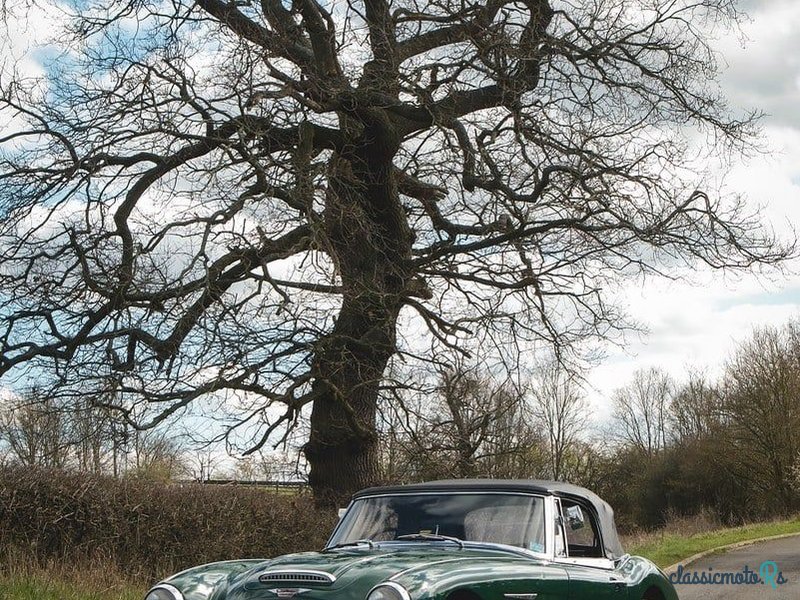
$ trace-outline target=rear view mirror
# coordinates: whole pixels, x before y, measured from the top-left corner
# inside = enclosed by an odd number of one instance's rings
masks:
[[[566,519],[571,530],[577,530],[585,527],[585,519],[582,510],[579,506],[570,506],[566,508]]]
[[[342,508],[338,509],[338,518],[341,520],[347,511],[347,508]]]

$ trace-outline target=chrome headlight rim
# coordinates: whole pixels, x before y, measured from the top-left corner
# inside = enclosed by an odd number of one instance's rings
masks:
[[[185,600],[183,595],[181,591],[175,587],[170,584],[162,583],[154,586],[148,591],[145,597],[145,600],[148,600],[153,592],[160,590],[163,590],[167,592],[172,596],[173,600]]]
[[[410,594],[404,587],[397,583],[392,581],[388,581],[379,584],[373,587],[366,596],[366,600],[370,600],[373,593],[383,587],[387,587],[393,590],[399,594],[401,600],[411,600]]]

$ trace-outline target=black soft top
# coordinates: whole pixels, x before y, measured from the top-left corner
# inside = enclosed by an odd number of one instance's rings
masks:
[[[497,491],[530,493],[557,496],[581,501],[593,510],[598,521],[605,551],[606,557],[612,560],[621,557],[624,553],[616,528],[612,509],[609,504],[588,489],[568,483],[543,480],[509,480],[475,479],[473,480],[445,480],[406,485],[400,485],[368,488],[355,494],[354,499],[367,496],[402,493],[448,493],[456,491]]]

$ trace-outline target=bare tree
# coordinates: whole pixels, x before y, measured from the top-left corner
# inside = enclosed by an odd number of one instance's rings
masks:
[[[384,461],[387,478],[394,480],[412,480],[454,477],[470,478],[479,476],[501,478],[528,477],[540,475],[541,440],[531,423],[529,407],[523,393],[508,382],[496,383],[484,369],[458,360],[454,366],[438,371],[434,389],[423,389],[412,396],[390,404],[385,437]]]
[[[258,480],[282,482],[296,480],[297,474],[288,453],[277,454],[258,451],[236,461],[232,476],[236,480],[254,481]]]
[[[535,421],[547,439],[549,466],[548,476],[556,480],[568,478],[568,463],[571,454],[576,455],[581,448],[580,437],[585,431],[588,424],[588,406],[576,376],[564,370],[556,360],[539,369],[536,377],[531,386],[532,410]]]
[[[667,446],[670,435],[670,409],[675,389],[675,384],[667,373],[654,367],[646,370],[639,370],[634,373],[632,382],[616,390],[613,395],[612,434],[618,440],[636,449],[649,457],[655,456]]]
[[[670,408],[671,420],[670,427],[679,441],[686,440],[696,440],[718,431],[721,425],[720,393],[716,384],[710,381],[705,373],[689,369],[687,382],[677,388]]]
[[[800,452],[796,458],[794,465],[792,466],[791,475],[795,490],[800,490]],[[0,456],[0,464],[2,464],[2,459]]]
[[[117,415],[106,409],[95,405],[91,398],[83,398],[65,410],[68,427],[69,442],[74,455],[76,466],[80,471],[98,473],[111,471],[116,477],[120,474],[117,463],[118,459],[118,449],[122,436],[120,430]]]
[[[127,471],[129,475],[151,479],[168,480],[176,478],[189,470],[188,462],[181,443],[181,439],[163,428],[155,430],[133,432],[129,444],[129,452],[130,460]],[[213,465],[210,458],[207,463],[202,459],[198,459],[197,465],[207,469],[201,473],[200,481],[203,475],[210,478]]]
[[[35,467],[60,468],[67,465],[71,448],[65,411],[47,396],[42,396],[38,390],[34,389],[17,398],[8,399],[4,405],[0,407],[0,441],[5,443],[11,460],[26,466]]]
[[[4,445],[10,461],[31,467],[66,468],[88,473],[111,473],[116,477],[129,475],[167,479],[178,475],[183,470],[181,439],[165,427],[144,431],[128,431],[114,418],[118,415],[97,407],[95,398],[83,398],[76,404],[69,404],[46,397],[36,388],[19,397],[10,399],[0,406],[0,445]]]
[[[210,448],[203,448],[191,452],[187,452],[184,456],[186,465],[186,469],[197,482],[206,482],[214,477],[222,462],[220,455]]]
[[[605,336],[626,325],[604,291],[607,281],[628,274],[656,273],[677,261],[734,269],[781,261],[787,254],[733,196],[715,196],[695,168],[681,128],[689,126],[707,133],[721,153],[747,146],[755,123],[753,116],[734,117],[715,87],[716,61],[704,29],[736,25],[736,3],[718,0],[492,0],[482,3],[371,0],[344,3],[201,0],[175,0],[169,4],[82,2],[56,37],[68,57],[37,82],[7,70],[0,80],[0,115],[14,126],[0,138],[0,294],[0,375],[13,380],[29,372],[55,372],[60,388],[108,395],[134,427],[152,427],[198,402],[218,402],[240,410],[228,440],[249,439],[251,451],[286,433],[308,408],[311,434],[303,450],[311,468],[309,479],[321,502],[331,503],[379,477],[375,422],[378,397],[390,359],[423,362],[479,332],[513,337],[552,343],[561,351],[587,336]],[[397,342],[400,335],[427,329],[431,345]]]
[[[750,339],[741,344],[727,366],[723,386],[722,412],[725,419],[729,454],[736,457],[737,475],[766,501],[775,503],[784,511],[795,510],[800,504],[800,496],[792,474],[800,452],[800,326],[796,321],[781,328],[766,328],[755,331]]]

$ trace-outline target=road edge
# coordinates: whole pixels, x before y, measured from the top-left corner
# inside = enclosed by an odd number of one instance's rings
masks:
[[[693,555],[679,562],[662,569],[668,575],[676,572],[679,566],[686,566],[700,559],[712,554],[723,552],[759,543],[788,538],[793,537],[800,537],[800,531],[794,533],[782,534],[742,541],[713,548]]]

